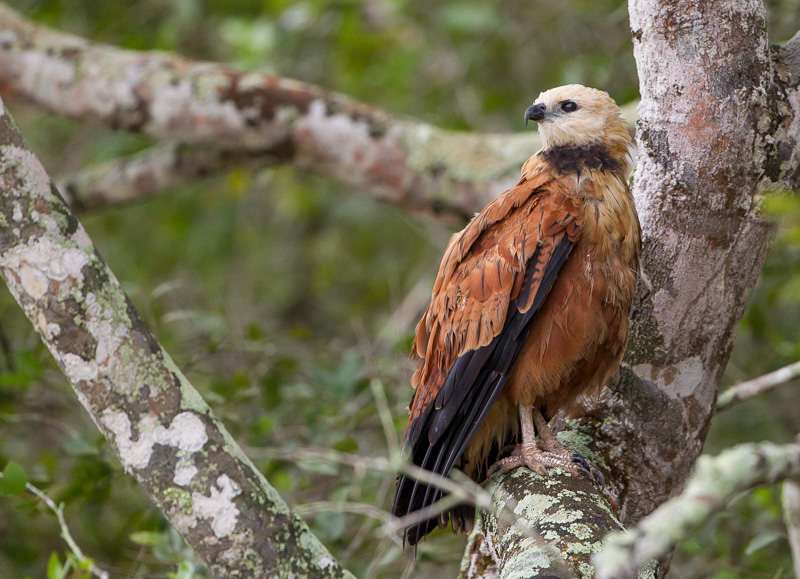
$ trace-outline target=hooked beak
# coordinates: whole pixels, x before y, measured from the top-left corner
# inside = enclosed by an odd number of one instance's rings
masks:
[[[541,104],[535,104],[531,106],[525,111],[524,120],[525,124],[527,125],[529,119],[538,122],[542,121],[545,117],[546,105],[539,103]]]

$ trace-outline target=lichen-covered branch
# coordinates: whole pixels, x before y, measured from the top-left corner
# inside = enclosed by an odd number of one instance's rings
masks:
[[[123,464],[215,575],[227,577],[350,577],[256,469],[145,326],[120,285],[96,251],[88,235],[58,195],[45,170],[24,143],[7,110],[0,101],[0,271],[8,287],[70,381],[78,397]]]
[[[370,194],[379,200],[414,211],[467,219],[490,200],[517,181],[522,163],[541,146],[534,130],[518,134],[482,134],[448,131],[417,121],[396,118],[382,110],[308,84],[258,73],[240,71],[221,64],[193,61],[162,52],[136,52],[91,42],[29,22],[7,6],[0,3],[0,92],[4,97],[22,99],[66,117],[97,122],[113,127],[180,142],[103,165],[67,179],[65,183],[77,205],[89,208],[153,195],[176,183],[241,165],[264,167],[283,163],[314,171]],[[634,121],[635,107],[626,107],[626,115]]]
[[[244,150],[234,151],[205,146],[193,146],[170,142],[161,144],[141,152],[87,168],[57,181],[58,189],[73,210],[80,211],[96,210],[107,206],[142,200],[168,191],[200,177],[217,174],[235,167],[263,167],[281,162],[262,152]]]
[[[314,170],[389,202],[416,211],[453,214],[465,219],[517,180],[521,164],[539,148],[538,136],[532,131],[514,135],[478,135],[445,131],[424,123],[398,119],[380,110],[310,85],[259,73],[244,72],[219,64],[193,61],[162,52],[134,52],[92,42],[32,24],[8,7],[0,4],[0,92],[7,98],[23,99],[66,117],[92,121],[161,138],[233,151],[254,151],[270,162],[278,161]]]
[[[572,477],[559,469],[552,469],[551,476],[545,478],[526,468],[519,468],[509,473],[497,475],[490,486],[496,511],[481,511],[469,539],[466,552],[462,560],[461,579],[487,578],[491,576],[514,577],[525,569],[527,577],[592,577],[593,571],[590,562],[590,555],[601,546],[602,539],[609,531],[622,529],[605,497],[586,479]],[[502,516],[504,512],[511,516]]]
[[[649,561],[664,556],[693,529],[709,519],[711,515],[723,509],[728,502],[738,494],[761,485],[772,484],[800,475],[800,442],[783,445],[768,443],[739,445],[715,457],[701,456],[697,462],[697,466],[682,493],[666,502],[642,520],[635,528],[625,532],[611,535],[602,551],[593,557],[597,579],[624,579],[636,576],[637,569]]]
[[[460,579],[485,579],[503,577],[591,578],[595,575],[591,557],[602,548],[604,538],[609,532],[623,530],[608,496],[586,478],[572,476],[561,469],[550,469],[549,476],[543,477],[522,466],[507,474],[497,473],[491,482],[492,509],[480,512],[468,541],[461,568]],[[559,438],[573,450],[596,461],[601,460],[584,444],[591,441],[584,435],[572,431],[559,433]],[[655,565],[641,572],[640,579],[655,578]]]

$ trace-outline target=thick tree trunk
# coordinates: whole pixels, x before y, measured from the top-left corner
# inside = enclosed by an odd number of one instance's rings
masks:
[[[580,422],[607,466],[609,490],[619,498],[619,518],[624,526],[633,525],[682,488],[702,448],[715,405],[716,390],[730,355],[735,333],[765,258],[770,226],[758,213],[758,196],[765,187],[796,186],[799,130],[796,46],[794,40],[782,51],[768,47],[765,8],[759,1],[632,0],[630,17],[641,90],[637,136],[640,154],[633,189],[645,236],[642,274],[633,311],[631,335],[621,374]],[[476,540],[483,536],[491,546],[503,542],[496,519],[484,515],[472,536],[464,561],[474,558]],[[570,565],[571,534],[549,534]],[[502,559],[469,577],[515,576],[505,572]],[[525,521],[528,526],[543,531],[543,519],[535,513]],[[534,489],[522,487],[513,495],[520,502]],[[591,576],[592,569],[571,565],[579,576]],[[584,505],[589,511],[597,497],[588,495]],[[568,500],[556,491],[552,499],[558,503]],[[601,544],[591,542],[583,547],[594,552]],[[553,551],[540,552],[553,561]]]

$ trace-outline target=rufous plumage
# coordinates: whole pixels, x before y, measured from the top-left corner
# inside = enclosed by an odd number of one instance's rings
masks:
[[[583,397],[598,392],[618,370],[628,337],[628,318],[636,282],[642,235],[627,178],[632,170],[632,140],[615,102],[604,92],[577,84],[544,91],[524,115],[538,124],[543,147],[524,164],[519,182],[486,206],[463,230],[453,236],[442,259],[430,304],[417,327],[411,354],[417,365],[411,382],[415,389],[403,446],[413,464],[446,477],[455,466],[480,483],[492,465],[505,470],[525,465],[543,474],[548,466],[561,466],[576,474],[595,469],[560,445],[546,422],[558,412],[573,413]],[[440,490],[400,474],[392,513],[399,517],[428,508],[443,496]],[[404,536],[413,545],[452,515],[454,530],[462,530],[472,524],[470,508],[462,507],[407,527]],[[502,451],[514,442],[519,445],[509,456]]]

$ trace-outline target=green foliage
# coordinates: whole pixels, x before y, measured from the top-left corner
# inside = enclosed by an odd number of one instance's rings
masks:
[[[283,168],[254,174],[240,170],[180,188],[160,198],[81,217],[89,233],[153,331],[285,499],[295,505],[332,501],[364,503],[387,510],[393,489],[392,475],[292,454],[308,447],[385,458],[389,451],[370,380],[383,383],[398,437],[404,427],[411,369],[406,358],[417,315],[389,319],[419,281],[430,284],[450,229],[378,204],[326,180]],[[557,2],[376,0],[191,0],[163,1],[17,0],[11,4],[38,21],[96,40],[136,49],[161,49],[313,82],[398,113],[457,129],[521,131],[521,114],[541,90],[571,81],[606,88],[621,104],[638,96],[625,3],[621,0]],[[0,502],[0,568],[9,576],[83,576],[66,550],[54,517],[35,500],[14,490],[28,478],[66,508],[67,523],[83,551],[114,576],[198,578],[207,574],[130,477],[126,476],[10,295],[0,291],[0,452],[12,490]],[[731,383],[769,371],[800,357],[800,200],[791,196],[771,199],[766,206],[780,224],[772,251],[742,325],[725,382]],[[671,568],[676,577],[786,576],[791,566],[775,488],[741,496],[729,509],[681,545]],[[410,554],[380,532],[378,520],[329,509],[303,515],[336,556],[359,577],[398,576],[411,564],[414,577],[455,576],[464,540],[441,532]],[[146,148],[151,140],[62,120],[18,105],[12,111],[48,171],[55,175]],[[788,387],[725,412],[714,421],[706,450],[713,452],[745,440],[790,440],[800,429],[798,389]],[[770,1],[772,40],[783,41],[800,26],[798,0]]]
[[[19,494],[25,492],[27,482],[28,482],[27,476],[21,466],[17,462],[10,461],[5,468],[0,479],[0,496]]]

